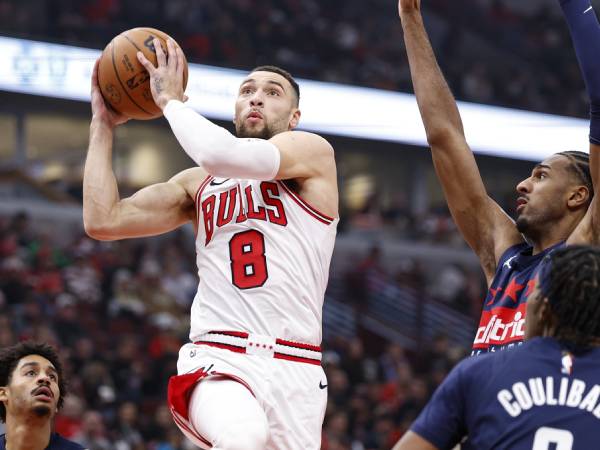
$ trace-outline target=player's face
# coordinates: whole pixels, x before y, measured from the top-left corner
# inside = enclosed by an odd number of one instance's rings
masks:
[[[252,72],[241,84],[236,102],[234,123],[238,137],[247,137],[268,139],[277,134],[295,128],[301,115],[295,104],[295,95],[292,85],[282,76],[275,73],[263,71]]]
[[[58,373],[50,361],[38,355],[28,355],[20,360],[13,372],[8,386],[0,387],[0,400],[5,403],[7,415],[20,416],[31,416],[52,418],[56,412],[60,393],[58,385]]]
[[[554,226],[556,222],[569,213],[569,209],[567,205],[573,184],[571,174],[569,170],[569,160],[561,155],[554,155],[534,167],[530,177],[517,184],[517,191],[519,195],[517,201],[517,227],[519,231],[529,237],[535,237],[543,232],[548,227]]]

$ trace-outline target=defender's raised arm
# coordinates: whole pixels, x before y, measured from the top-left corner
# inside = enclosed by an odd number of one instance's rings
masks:
[[[597,189],[600,178],[600,25],[595,12],[589,0],[561,0],[560,3],[569,28],[575,49],[590,100],[590,172],[593,183],[593,190]],[[569,244],[583,244],[587,243],[598,245],[600,241],[600,207],[597,196],[593,196],[591,203],[586,215],[568,240]]]
[[[508,247],[523,241],[514,223],[498,205],[488,196],[473,155],[466,141],[460,115],[455,100],[439,67],[425,29],[420,9],[420,0],[399,0],[399,13],[402,25],[414,89],[431,150],[435,168],[443,188],[449,208],[464,238],[478,255],[489,283],[494,275],[498,259]]]

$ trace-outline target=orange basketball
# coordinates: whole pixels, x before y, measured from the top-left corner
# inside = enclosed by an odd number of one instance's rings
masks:
[[[167,34],[152,28],[136,28],[125,31],[114,38],[103,51],[99,65],[98,74],[98,82],[104,99],[117,111],[133,119],[148,120],[162,116],[162,110],[155,104],[151,93],[148,73],[138,60],[136,55],[138,51],[142,51],[146,58],[156,66],[157,60],[153,42],[154,37],[159,39],[166,55],[167,51],[166,40],[170,38]],[[188,72],[187,61],[185,62],[183,86],[187,86]]]

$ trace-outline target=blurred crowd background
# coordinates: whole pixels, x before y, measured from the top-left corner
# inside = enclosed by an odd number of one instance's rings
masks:
[[[59,347],[67,365],[71,391],[56,423],[57,431],[93,450],[186,450],[190,448],[173,424],[165,402],[167,379],[175,373],[178,348],[187,340],[190,306],[197,284],[192,230],[185,228],[161,238],[101,243],[85,237],[80,221],[60,220],[64,210],[81,204],[81,170],[85,154],[89,109],[70,103],[11,94],[0,98],[0,205],[45,201],[55,213],[36,216],[40,203],[29,203],[28,212],[0,212],[0,348],[28,338],[49,342]],[[329,401],[323,433],[323,450],[388,450],[403,433],[451,367],[468,353],[487,287],[475,258],[457,232],[432,171],[429,155],[422,149],[390,143],[334,138],[341,190],[342,219],[324,311],[324,366],[328,376]],[[281,0],[0,0],[0,35],[100,48],[123,30],[137,26],[151,26],[168,32],[181,44],[189,61],[245,70],[264,63],[281,65],[298,77],[411,93],[410,77],[394,0],[347,1]],[[587,116],[587,99],[567,30],[554,0],[422,0],[426,21],[441,65],[456,96],[462,100],[579,117]],[[143,138],[164,146],[175,145],[164,125],[130,124],[118,135],[115,163],[123,197],[150,181],[133,176],[128,167],[142,166],[133,144]],[[477,156],[491,196],[509,212],[514,213],[515,184],[531,170],[531,162]],[[24,152],[1,153],[9,135]],[[176,161],[176,151],[165,158]],[[171,176],[163,170],[158,179]]]
[[[299,77],[411,92],[410,77],[394,0],[372,0],[367,2],[334,0],[144,0],[0,0],[0,30],[8,34],[102,48],[119,32],[137,26],[149,26],[169,31],[181,45],[189,61],[245,69],[265,63],[281,65]],[[558,0],[426,0],[422,2],[434,48],[457,97],[464,100],[574,116],[585,115],[587,110],[585,92],[566,26],[557,10]]]
[[[163,239],[128,240],[102,243],[91,240],[75,228],[71,238],[62,244],[52,237],[58,231],[49,226],[38,232],[25,213],[0,218],[0,348],[27,339],[48,342],[60,349],[66,364],[70,392],[56,421],[56,431],[92,450],[186,450],[191,448],[173,423],[165,401],[167,381],[175,373],[178,350],[188,339],[190,306],[196,289],[195,256],[190,237],[182,230]],[[365,349],[378,338],[360,327],[350,336],[328,332],[323,343],[329,395],[322,448],[328,450],[389,449],[408,427],[447,372],[466,352],[465,345],[457,345],[441,332],[412,352],[397,342],[381,340]],[[389,288],[418,289],[420,280],[395,278],[377,264],[377,250],[371,250],[354,273],[344,273],[341,280],[333,280],[334,285],[342,282],[350,287],[327,300],[347,303],[354,314],[363,314],[366,306],[360,303],[360,294],[368,298],[376,296],[376,278]],[[423,275],[413,271],[413,277]]]

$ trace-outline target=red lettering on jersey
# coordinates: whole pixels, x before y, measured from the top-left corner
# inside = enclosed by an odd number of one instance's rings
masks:
[[[214,219],[214,214],[216,197],[215,195],[211,195],[202,202],[202,208],[203,216],[205,231],[206,236],[205,245],[208,245],[212,237],[214,231],[214,227],[213,223]]]
[[[285,226],[288,224],[287,219],[283,203],[280,198],[279,186],[273,182],[262,182],[260,186],[264,202],[268,206],[275,208],[275,211],[271,209],[267,209],[268,218],[270,222],[278,225]]]
[[[235,223],[239,223],[244,222],[248,219],[245,213],[244,208],[241,191],[239,183],[236,188],[237,192],[237,196],[239,197],[239,213]]]
[[[237,188],[233,188],[227,192],[221,192],[219,200],[219,206],[217,218],[217,226],[220,227],[228,223],[232,220],[236,205],[237,195]],[[227,197],[229,197],[229,201],[227,201]],[[227,212],[225,216],[225,211]]]
[[[517,308],[497,307],[490,310],[482,312],[480,324],[477,330],[473,346],[473,350],[482,349],[486,349],[491,346],[506,345],[510,343],[522,341],[525,333],[524,329],[525,325],[526,303],[521,303]]]
[[[249,185],[245,188],[245,192],[247,201],[248,208],[247,215],[248,219],[256,219],[266,221],[266,212],[264,206],[258,206],[258,210],[254,211],[254,201],[252,195],[252,186]]]

